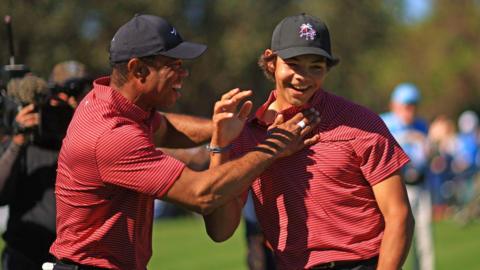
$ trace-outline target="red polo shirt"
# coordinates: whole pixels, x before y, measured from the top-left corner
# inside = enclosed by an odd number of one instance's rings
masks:
[[[162,197],[182,172],[184,164],[156,149],[153,140],[153,132],[158,128],[162,116],[156,112],[146,112],[130,102],[109,86],[109,78],[100,78],[94,82],[94,88],[83,100],[77,109],[70,125],[59,156],[56,185],[57,221],[57,237],[50,250],[53,255],[59,259],[66,259],[77,263],[112,269],[145,269],[151,255],[152,220],[153,216],[153,199]]]
[[[320,112],[321,122],[319,126],[314,132],[320,135],[319,142],[288,157],[277,160],[253,182],[252,188],[257,216],[266,238],[273,248],[279,269],[307,269],[317,264],[333,261],[366,259],[378,255],[385,224],[371,187],[385,179],[408,162],[408,158],[391,135],[383,122],[376,114],[361,106],[329,93],[320,90],[312,98],[311,102],[306,107],[313,107]],[[268,106],[276,99],[273,91],[267,102],[257,112],[255,117],[248,121],[245,129],[234,143],[233,156],[241,155],[265,139],[267,126],[260,120]],[[291,108],[282,112],[285,119],[289,119],[303,108]]]

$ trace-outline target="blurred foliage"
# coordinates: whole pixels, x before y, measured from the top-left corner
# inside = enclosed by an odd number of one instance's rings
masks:
[[[25,63],[36,73],[47,78],[54,63],[69,59],[79,60],[87,65],[94,76],[107,75],[110,71],[108,60],[108,48],[110,40],[118,27],[127,21],[136,13],[149,13],[163,16],[173,23],[185,39],[208,44],[209,48],[203,56],[186,64],[191,74],[184,84],[183,96],[175,110],[199,115],[210,116],[213,103],[223,92],[235,87],[253,89],[255,93],[254,101],[257,106],[275,86],[266,80],[256,63],[259,56],[269,46],[272,32],[275,26],[283,17],[304,12],[320,17],[329,27],[333,44],[333,53],[341,58],[340,64],[331,70],[326,83],[326,88],[340,95],[372,108],[376,112],[387,110],[390,91],[397,84],[403,81],[415,82],[422,91],[424,97],[421,112],[430,119],[441,113],[454,117],[466,109],[480,110],[480,62],[476,60],[480,47],[480,2],[475,0],[432,0],[432,10],[430,16],[414,23],[401,19],[405,4],[400,0],[333,0],[311,1],[278,0],[274,1],[236,0],[168,0],[108,1],[2,0],[0,4],[0,15],[12,14],[17,63]],[[5,32],[2,28],[0,34],[0,60],[2,64],[8,64],[8,49]]]

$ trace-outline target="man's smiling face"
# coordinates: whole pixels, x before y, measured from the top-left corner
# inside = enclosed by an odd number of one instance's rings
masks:
[[[276,57],[274,71],[277,94],[277,103],[282,110],[292,106],[301,106],[307,103],[314,94],[318,90],[322,87],[327,71],[327,64],[325,58],[321,56],[308,54],[310,55],[302,55],[286,59]]]

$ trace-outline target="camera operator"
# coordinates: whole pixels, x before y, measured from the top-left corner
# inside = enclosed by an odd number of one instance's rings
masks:
[[[55,221],[56,215],[54,190],[58,152],[67,127],[73,113],[74,107],[77,103],[76,97],[71,95],[68,90],[59,89],[60,82],[56,82],[56,88],[49,87],[46,81],[33,75],[29,75],[19,79],[13,79],[7,86],[8,97],[17,103],[25,105],[16,113],[14,123],[10,129],[13,133],[8,147],[1,157],[0,192],[0,204],[9,206],[9,217],[6,231],[3,235],[5,242],[5,247],[2,254],[2,266],[4,270],[17,269],[21,270],[40,269],[43,262],[54,259],[49,253],[49,248],[56,236]]]
[[[14,163],[18,155],[21,148],[26,141],[25,134],[21,133],[11,136],[7,141],[7,146],[4,152],[3,150],[0,159],[0,168],[3,168],[0,171],[0,191],[3,189],[5,182],[9,176]],[[21,125],[29,128],[33,128],[34,126],[38,125],[38,113],[34,113],[34,105],[32,104],[21,109],[17,115],[15,121]]]

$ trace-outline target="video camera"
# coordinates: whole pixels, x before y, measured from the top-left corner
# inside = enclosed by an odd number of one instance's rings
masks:
[[[91,79],[84,77],[69,77],[64,82],[47,84],[45,80],[30,74],[28,66],[15,64],[13,46],[13,39],[11,29],[11,20],[8,15],[5,20],[10,47],[10,64],[3,67],[0,86],[0,130],[2,134],[10,135],[17,134],[25,134],[30,138],[30,142],[45,147],[55,149],[60,149],[62,138],[65,136],[68,125],[73,115],[74,108],[69,105],[68,102],[59,98],[59,93],[64,93],[69,96],[80,98],[91,85]],[[35,112],[39,112],[39,125],[33,128],[25,128],[18,125],[15,119],[19,111],[28,104],[34,104],[35,108]]]
[[[73,116],[74,108],[69,105],[66,101],[59,99],[52,89],[48,87],[46,81],[33,75],[28,75],[21,78],[15,78],[10,80],[7,86],[6,95],[2,95],[2,104],[1,109],[3,114],[2,123],[5,133],[10,135],[19,134],[24,134],[30,137],[30,142],[46,148],[55,149],[59,149],[62,140],[66,133],[67,128],[70,121]],[[34,104],[35,108],[34,112],[39,113],[39,124],[33,128],[26,128],[19,125],[15,120],[16,116],[22,108],[29,104]]]
[[[86,77],[81,77],[83,78],[73,78],[66,80],[64,83],[60,84],[52,83],[49,85],[50,91],[51,89],[52,94],[57,94],[62,92],[68,95],[68,96],[72,96],[78,98],[83,96],[87,91],[91,89],[92,81],[90,78]]]

